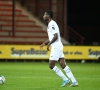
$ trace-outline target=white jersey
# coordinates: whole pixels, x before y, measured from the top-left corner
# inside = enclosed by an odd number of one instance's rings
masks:
[[[59,34],[58,35],[58,39],[50,45],[52,46],[50,47],[63,47],[60,37],[60,33],[59,28],[57,24],[54,20],[51,20],[48,25],[47,30],[49,40],[50,42],[53,38],[55,33]]]

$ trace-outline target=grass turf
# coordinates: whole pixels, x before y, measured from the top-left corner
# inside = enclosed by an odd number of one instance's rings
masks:
[[[70,84],[64,87],[60,87],[61,83],[62,83],[62,79],[56,75],[53,71],[48,68],[48,63],[42,62],[30,62],[32,63],[26,62],[12,62],[14,63],[8,62],[0,62],[0,74],[4,76],[5,76],[6,80],[5,84],[1,85],[0,86],[0,90],[100,90],[100,64],[94,63],[87,63],[83,64],[79,63],[68,63],[68,65],[73,73],[75,77],[79,83],[79,86],[77,87],[70,87]],[[57,65],[60,69],[60,66],[58,64]]]

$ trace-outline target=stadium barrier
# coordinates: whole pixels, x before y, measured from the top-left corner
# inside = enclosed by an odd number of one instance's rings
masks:
[[[46,45],[41,52],[39,45],[0,45],[0,59],[27,59],[40,60],[44,59],[48,60],[50,52],[49,53],[46,49]],[[72,59],[84,60],[82,59],[87,60],[98,60],[99,57],[100,59],[100,46],[64,46],[64,52],[63,50],[65,57],[66,61],[67,59],[70,60],[68,59],[72,60],[70,59],[74,60]]]

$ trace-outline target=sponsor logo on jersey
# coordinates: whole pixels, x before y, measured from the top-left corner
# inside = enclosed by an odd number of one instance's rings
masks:
[[[52,27],[53,30],[55,30],[55,27]]]

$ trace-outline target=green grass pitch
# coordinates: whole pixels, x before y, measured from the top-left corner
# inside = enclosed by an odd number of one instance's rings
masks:
[[[5,76],[6,80],[5,84],[1,85],[0,86],[0,90],[100,90],[100,64],[98,63],[83,63],[85,64],[78,63],[67,63],[74,75],[78,82],[79,82],[79,86],[77,87],[70,87],[70,84],[64,87],[60,87],[61,83],[62,83],[62,79],[56,75],[53,71],[49,69],[48,64],[48,62],[0,62],[0,75],[1,75]],[[61,67],[57,64],[57,65],[59,68]]]

